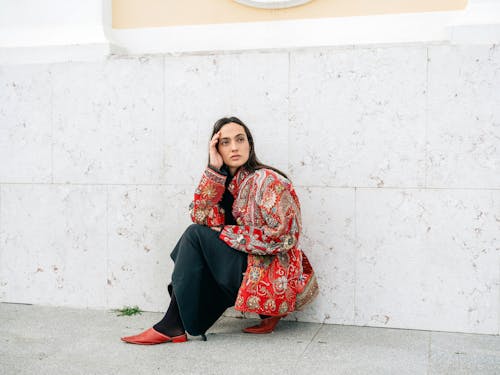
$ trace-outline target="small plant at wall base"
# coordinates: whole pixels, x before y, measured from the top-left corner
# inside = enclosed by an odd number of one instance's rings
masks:
[[[113,311],[117,313],[117,316],[130,316],[140,314],[143,312],[137,305],[132,307],[130,306],[126,306],[120,309],[114,309]]]

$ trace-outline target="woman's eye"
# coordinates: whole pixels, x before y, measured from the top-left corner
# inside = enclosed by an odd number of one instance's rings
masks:
[[[244,142],[245,139],[243,138],[239,138],[238,141],[238,142],[242,143],[240,142]]]

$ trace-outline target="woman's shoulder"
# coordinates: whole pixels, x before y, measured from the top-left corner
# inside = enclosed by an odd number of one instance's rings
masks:
[[[287,187],[291,185],[291,181],[287,178],[281,174],[272,169],[264,167],[256,170],[253,175],[255,179],[255,182],[259,182],[263,184],[271,182],[277,182]]]

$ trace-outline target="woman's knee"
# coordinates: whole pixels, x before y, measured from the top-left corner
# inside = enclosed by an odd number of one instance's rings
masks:
[[[186,229],[184,233],[184,235],[197,235],[207,228],[208,227],[206,227],[202,225],[193,223],[194,224],[190,224]]]
[[[190,224],[186,229],[182,236],[181,241],[182,245],[191,244],[187,247],[193,247],[198,248],[199,244],[206,235],[207,234],[207,230],[210,231],[208,227],[198,224]]]
[[[202,235],[202,231],[208,228],[198,224],[192,224],[187,227],[173,251],[171,255],[172,258],[176,264],[179,262],[183,263],[185,260],[189,259],[191,260],[199,256],[200,252],[201,244],[203,236]]]

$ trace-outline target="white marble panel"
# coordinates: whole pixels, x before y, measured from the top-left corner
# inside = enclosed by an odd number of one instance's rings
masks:
[[[436,187],[467,187],[500,188],[500,48],[486,45],[466,46],[429,46],[429,84],[427,180],[427,186]]]
[[[0,302],[1,302],[5,301],[6,293],[5,288],[8,284],[8,282],[7,278],[4,274],[3,268],[1,265],[4,264],[3,256],[4,250],[4,245],[2,239],[2,204],[2,185],[0,184]]]
[[[257,154],[261,161],[286,171],[288,167],[287,147],[288,143],[288,53],[241,53],[213,55],[169,57],[165,57],[165,105],[166,127],[166,151],[165,162],[167,183],[197,184],[208,157],[208,144],[213,124],[218,119],[225,116],[236,116],[248,125],[254,137]]]
[[[109,248],[107,283],[107,302],[109,307],[121,307],[125,305],[138,305],[142,310],[157,311],[165,311],[170,300],[167,289],[173,268],[173,262],[169,256],[180,236],[191,222],[188,210],[194,189],[184,186],[114,186],[109,188],[108,244]]]
[[[356,268],[356,315],[355,324],[377,326],[495,334],[498,330],[500,275],[500,196],[498,191],[459,190],[375,189],[359,189],[356,198],[357,237],[361,245]]]
[[[297,189],[301,205],[303,224],[303,231],[300,243],[302,248],[310,260],[317,275],[320,293],[316,300],[302,311],[294,314],[290,318],[302,321],[321,322],[332,324],[352,324],[354,317],[355,265],[357,248],[355,238],[354,225],[354,190],[317,187],[302,187]]]
[[[163,57],[142,57],[140,58],[114,58],[102,63],[97,62],[57,64],[52,67],[54,86],[54,180],[58,182],[89,183],[160,183],[163,170]]]
[[[394,186],[408,187],[423,186],[425,178],[425,105],[426,75],[426,49],[418,46],[399,46],[401,47],[344,48],[316,51],[299,51],[291,53],[290,70],[290,164],[293,178],[299,183],[305,185],[373,187]]]
[[[0,213],[0,239],[2,254],[1,272],[4,278],[2,286],[4,301],[82,307],[105,307],[106,261],[106,187],[41,185],[2,185],[2,205]]]
[[[0,182],[51,182],[51,97],[49,69],[47,65],[1,65],[0,70],[0,161]]]

